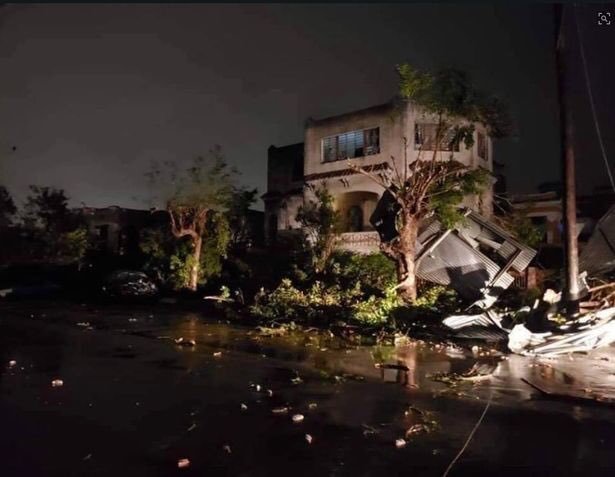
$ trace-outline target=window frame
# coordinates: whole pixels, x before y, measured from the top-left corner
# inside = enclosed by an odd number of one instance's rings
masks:
[[[488,136],[480,131],[477,131],[477,138],[476,142],[477,148],[477,156],[488,163],[489,157]],[[481,138],[482,138],[484,149],[484,155],[481,155],[481,142]]]
[[[418,143],[417,138],[419,137],[419,133],[420,127],[429,126],[433,126],[433,131],[434,137],[438,125],[437,123],[421,122],[415,121],[414,126],[414,150],[419,151],[423,145],[423,143]],[[454,143],[453,148],[447,147],[440,147],[439,152],[451,152],[455,153],[460,152],[460,142],[458,141]],[[430,149],[421,149],[424,151],[432,151],[436,150],[432,148]],[[431,141],[431,142],[435,142],[435,136]],[[423,137],[425,134],[423,131]]]
[[[366,157],[380,154],[381,150],[380,131],[380,126],[352,130],[324,137],[320,139],[321,151],[321,163],[332,163],[344,160]],[[362,133],[362,151],[361,155],[357,155],[350,157],[347,154],[344,158],[340,156],[340,137],[358,133]],[[326,142],[331,139],[335,144],[333,148],[335,158],[327,160],[326,155]],[[376,146],[372,143],[374,136],[377,142]],[[368,147],[373,149],[369,149],[374,152],[366,153]],[[374,131],[376,132],[372,135],[368,133]],[[370,138],[369,145],[368,144],[368,137]]]

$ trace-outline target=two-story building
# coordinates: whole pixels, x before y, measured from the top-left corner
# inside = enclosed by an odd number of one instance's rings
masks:
[[[295,219],[299,207],[311,194],[310,188],[304,186],[325,183],[344,219],[344,232],[341,237],[340,248],[361,252],[378,250],[379,238],[368,221],[384,189],[374,181],[350,168],[349,161],[356,166],[369,166],[374,173],[384,173],[392,159],[401,171],[404,160],[411,164],[422,150],[423,158],[431,158],[437,119],[409,102],[392,102],[324,119],[307,119],[304,143],[278,148],[270,146],[268,162],[268,192],[264,195],[267,238],[271,243],[283,231],[297,229],[301,226]],[[452,153],[455,160],[472,167],[482,167],[492,171],[492,144],[482,124],[476,124],[474,145],[469,149],[461,143],[439,153],[441,159],[448,159]],[[487,216],[491,216],[493,195],[490,187],[481,197],[469,197],[465,204]]]

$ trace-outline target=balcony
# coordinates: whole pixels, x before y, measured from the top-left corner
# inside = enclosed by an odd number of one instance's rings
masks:
[[[346,251],[365,254],[374,253],[379,251],[380,239],[378,233],[375,231],[365,231],[361,232],[350,232],[342,233],[336,246],[336,249]]]

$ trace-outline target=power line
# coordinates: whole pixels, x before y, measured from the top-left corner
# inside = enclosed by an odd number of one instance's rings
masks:
[[[615,193],[615,183],[608,160],[606,153],[598,120],[591,86],[583,42],[580,28],[576,13],[577,6],[575,3],[574,7],[575,11],[573,15],[576,27],[579,43],[586,85],[591,107],[592,115],[604,163],[607,171],[610,183],[613,190]]]

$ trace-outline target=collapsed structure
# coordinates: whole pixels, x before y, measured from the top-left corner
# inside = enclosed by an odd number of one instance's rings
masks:
[[[566,320],[560,313],[561,294],[548,289],[542,300],[536,300],[532,308],[527,307],[508,313],[496,312],[492,308],[475,315],[459,315],[446,318],[443,323],[456,332],[462,334],[471,328],[492,328],[492,337],[508,340],[508,348],[515,353],[533,356],[555,356],[576,352],[585,352],[615,343],[615,282],[607,282],[603,281],[591,287],[583,286],[580,316]],[[580,260],[583,282],[588,275],[595,280],[598,276],[607,277],[615,268],[615,206],[613,206],[598,223],[589,241],[580,256]],[[534,332],[527,328],[534,324]]]

